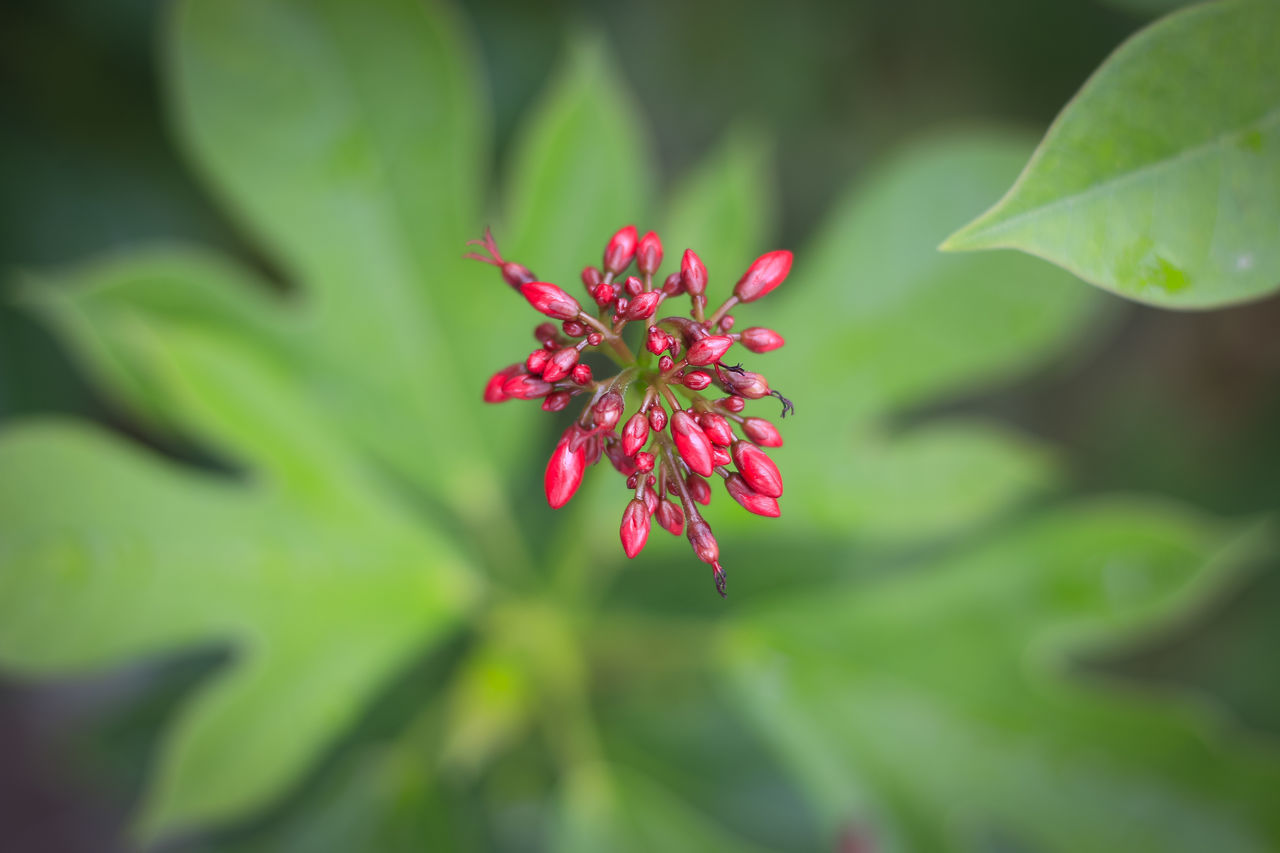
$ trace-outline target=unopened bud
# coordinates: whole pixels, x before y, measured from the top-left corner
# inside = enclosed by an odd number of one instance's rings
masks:
[[[704,372],[698,371],[692,371],[684,375],[681,380],[682,384],[692,390],[699,391],[709,387],[713,381],[710,375]]]
[[[740,302],[750,302],[765,296],[780,284],[788,275],[792,262],[792,252],[785,250],[776,250],[761,256],[753,263],[734,288],[734,294]]]
[[[592,382],[592,371],[589,365],[580,362],[574,366],[571,372],[571,378],[573,382],[579,385],[586,385]]]
[[[686,479],[686,487],[691,497],[698,503],[705,506],[709,504],[711,497],[710,488],[705,479],[695,474],[690,474]]]
[[[699,296],[705,293],[708,278],[705,266],[698,256],[691,248],[684,252],[681,267],[681,276],[684,289],[692,295]]]
[[[549,461],[544,478],[544,486],[549,505],[555,509],[562,507],[571,499],[581,482],[586,465],[587,448],[585,442],[574,440],[581,437],[574,434],[580,431],[576,426],[571,426],[557,445]]]
[[[543,380],[526,374],[509,377],[503,385],[503,391],[507,396],[519,399],[534,399],[542,397],[551,392],[553,388],[551,384]]]
[[[593,293],[595,289],[601,282],[603,277],[600,270],[592,266],[588,266],[582,270],[581,279],[588,293]]]
[[[640,278],[633,276],[628,276],[623,284],[623,290],[627,293],[629,297],[634,297],[643,292],[644,288],[643,283]]]
[[[717,335],[704,337],[690,345],[686,357],[691,365],[707,365],[717,362],[732,345],[734,340],[730,337]]]
[[[622,447],[625,453],[630,456],[635,455],[648,441],[650,426],[645,415],[637,412],[627,422],[622,432]]]
[[[732,430],[727,421],[723,416],[710,412],[705,412],[698,416],[699,424],[714,444],[726,447],[733,443],[734,437]]]
[[[542,409],[549,412],[557,412],[566,408],[571,399],[571,394],[567,391],[557,391],[550,394],[543,400]]]
[[[632,499],[628,504],[624,513],[620,529],[620,536],[626,555],[630,558],[637,556],[646,544],[650,528],[650,514],[645,503],[641,500]]]
[[[779,447],[783,445],[783,440],[777,428],[770,422],[762,418],[748,417],[742,422],[742,429],[747,438],[759,445],[770,447]]]
[[[663,260],[663,249],[660,239],[654,232],[649,231],[639,240],[636,256],[637,267],[643,275],[650,276],[656,273]]]
[[[688,411],[680,410],[673,413],[671,422],[673,435],[678,452],[693,472],[706,476],[712,474],[711,442]]]
[[[618,423],[624,407],[623,397],[618,392],[611,391],[604,394],[593,406],[593,419],[596,426],[604,430],[612,429]]]
[[[669,338],[667,334],[656,326],[651,326],[648,330],[646,342],[646,346],[649,351],[655,355],[659,355],[667,349]]]
[[[650,410],[648,414],[649,426],[656,432],[662,432],[667,425],[668,419],[666,410],[659,404],[655,404]]]
[[[486,384],[483,396],[485,403],[498,403],[512,398],[504,390],[505,382],[521,370],[521,364],[512,364],[494,373]]]
[[[627,320],[643,320],[651,318],[664,297],[661,291],[651,291],[641,293],[631,300],[625,315]]]
[[[683,532],[684,524],[684,512],[678,503],[664,499],[659,502],[656,516],[661,526],[673,535],[678,536]]]
[[[615,275],[621,273],[631,262],[635,254],[638,240],[638,233],[634,225],[628,225],[616,232],[608,243],[604,255],[604,269]]]
[[[725,480],[726,489],[736,502],[752,513],[767,517],[780,517],[780,509],[776,499],[762,494],[751,488],[740,474],[732,473]]]
[[[521,285],[520,290],[522,294],[537,311],[556,319],[569,320],[576,317],[582,309],[576,299],[554,284],[543,282],[532,281]]]
[[[683,277],[681,272],[677,271],[668,275],[661,288],[664,294],[670,297],[678,295],[684,291]]]
[[[699,517],[689,519],[688,524],[687,536],[695,554],[701,560],[709,564],[714,564],[719,560],[718,544],[709,526],[706,521]]]
[[[566,320],[561,325],[562,331],[568,336],[572,338],[583,337],[587,332],[587,327],[581,323],[575,320]]]
[[[763,353],[778,349],[784,345],[785,341],[777,332],[763,327],[750,327],[740,332],[740,342],[749,350],[756,353]]]
[[[733,444],[731,449],[733,460],[747,484],[756,491],[769,497],[778,498],[783,494],[782,478],[775,464],[764,452],[754,445],[745,441],[738,441]]]
[[[765,378],[759,374],[748,371],[739,373],[731,371],[723,371],[720,375],[721,379],[727,390],[734,394],[750,399],[759,399],[770,395],[771,391]]]

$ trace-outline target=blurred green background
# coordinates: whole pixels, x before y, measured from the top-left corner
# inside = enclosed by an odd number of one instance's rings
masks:
[[[1033,140],[1114,46],[1173,3],[1040,2],[763,3],[741,2],[623,4],[472,2],[457,7],[486,79],[493,144],[484,164],[494,196],[520,183],[522,129],[576,45],[594,43],[634,96],[631,121],[648,130],[658,182],[645,188],[652,212],[729,139],[729,162],[766,163],[765,180],[726,191],[732,209],[701,213],[770,237],[767,245],[723,240],[743,253],[721,265],[736,269],[775,245],[797,249],[796,289],[749,319],[778,328],[800,353],[761,366],[776,388],[804,390],[789,441],[861,458],[822,481],[822,455],[778,452],[792,502],[775,537],[762,519],[726,519],[720,538],[733,562],[730,605],[762,610],[720,629],[721,607],[682,544],[642,556],[589,607],[619,612],[584,632],[592,711],[627,814],[581,830],[573,786],[591,787],[556,762],[557,746],[499,718],[460,735],[440,694],[471,702],[453,678],[461,661],[478,673],[479,704],[493,703],[483,673],[511,666],[506,630],[557,606],[576,627],[580,599],[515,595],[403,668],[286,796],[240,820],[167,842],[171,849],[618,849],[617,832],[637,849],[673,849],[661,826],[692,850],[742,844],[745,849],[1123,849],[1105,829],[1064,846],[1070,830],[1025,828],[1108,809],[1115,792],[1050,764],[982,759],[1016,753],[1027,731],[1108,756],[1089,725],[1131,744],[1144,740],[1143,712],[996,712],[980,714],[1009,740],[981,746],[916,717],[893,690],[836,696],[848,673],[887,670],[911,686],[917,668],[946,701],[985,703],[1020,660],[1038,655],[1040,625],[1027,610],[1027,633],[990,641],[1010,658],[973,654],[948,631],[983,633],[983,608],[951,623],[950,594],[909,578],[897,593],[875,586],[881,576],[948,570],[985,602],[1004,588],[990,566],[1024,567],[1052,551],[1069,587],[1075,534],[1037,513],[1116,494],[1153,496],[1186,524],[1132,513],[1170,553],[1214,554],[1209,532],[1256,522],[1280,501],[1280,299],[1202,314],[1160,313],[1064,280],[1044,293],[1075,321],[1037,332],[1038,293],[1023,297],[1028,359],[1019,365],[1019,342],[965,374],[965,322],[986,335],[984,288],[1002,285],[956,277],[972,304],[933,295],[896,313],[857,291],[863,278],[893,281],[895,240],[922,251],[996,199],[1024,156],[1008,138]],[[224,252],[289,295],[298,284],[218,199],[175,137],[160,56],[170,5],[152,0],[9,2],[0,13],[0,261],[0,419],[70,413],[186,466],[223,472],[234,467],[197,436],[157,429],[108,395],[30,307],[19,303],[22,276],[177,239]],[[197,685],[229,660],[226,648],[204,647],[93,673],[50,678],[8,673],[0,685],[0,847],[31,850],[124,850],[165,730]],[[1144,620],[1120,642],[1070,649],[1064,668],[1087,684],[1124,676],[1160,697],[1182,689],[1213,731],[1239,722],[1253,731],[1246,754],[1280,731],[1280,684],[1275,677],[1280,580],[1273,548],[1248,548],[1227,580],[1181,596],[1175,617]],[[510,491],[539,576],[557,577],[556,550],[571,536],[543,506],[538,484],[553,426],[496,409],[479,413],[504,440],[501,487]],[[1151,734],[1147,770],[1173,790],[1204,765],[1225,802],[1265,803],[1269,770],[1201,755],[1177,737]],[[604,532],[578,549],[609,557],[608,579],[619,571],[613,530],[623,505],[609,471],[594,470],[572,521]],[[502,307],[479,351],[512,361],[523,356],[533,319]],[[964,457],[950,488],[925,476],[926,495],[896,465],[894,437],[919,433],[905,468]],[[1079,805],[1008,817],[990,804],[1024,787]],[[1019,458],[1011,463],[982,436],[926,431],[938,423],[1002,423]],[[1253,849],[1209,819],[1188,829],[1186,849]],[[961,783],[921,784],[929,768],[964,767],[988,780],[971,804]],[[1178,797],[1135,798],[1129,820],[1173,823]],[[589,254],[571,263],[591,264],[614,224],[579,210]],[[1037,260],[1004,260],[989,268],[1014,276],[1064,278]],[[960,166],[981,186],[950,198],[935,179]],[[931,219],[893,206],[938,186]],[[775,654],[797,662],[792,686],[768,686]],[[479,267],[465,284],[496,300],[509,295]],[[910,641],[875,621],[895,612],[919,628]],[[853,591],[825,611],[786,603],[823,600],[828,585]],[[1125,526],[1130,511],[1120,504],[1082,527]],[[512,248],[533,241],[507,207]],[[572,265],[543,273],[576,292]],[[459,362],[468,378],[507,362]],[[849,294],[813,284],[845,276]],[[712,196],[731,180],[708,172]],[[433,362],[423,379],[453,367]],[[847,269],[845,256],[874,262]]]

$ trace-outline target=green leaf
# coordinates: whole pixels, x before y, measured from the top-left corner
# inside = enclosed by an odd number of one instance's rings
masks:
[[[93,376],[133,415],[169,429],[178,429],[178,416],[143,342],[150,327],[183,328],[222,336],[281,365],[296,363],[301,350],[287,305],[269,297],[264,285],[223,259],[198,249],[153,249],[99,262],[59,275],[36,275],[27,282],[22,297],[52,325]]]
[[[671,793],[641,774],[618,766],[601,765],[578,768],[565,787],[560,818],[553,849],[564,851],[654,851],[750,851],[760,849],[740,839],[681,802]]]
[[[1090,316],[1095,296],[1061,271],[1013,253],[949,257],[932,248],[972,204],[1005,183],[1023,161],[1030,144],[1017,134],[968,132],[951,134],[910,146],[845,192],[811,248],[798,252],[792,277],[768,299],[777,301],[764,316],[751,304],[735,311],[739,326],[764,323],[787,336],[787,346],[748,362],[795,402],[796,413],[784,423],[785,446],[773,453],[790,482],[805,485],[787,490],[782,524],[790,529],[793,517],[878,540],[956,531],[1046,485],[1050,477],[1042,457],[1026,443],[972,424],[950,432],[929,432],[895,441],[883,423],[895,410],[977,390],[1023,374],[1076,338]]]
[[[499,341],[473,332],[484,323],[505,324],[520,307],[489,269],[462,260],[466,239],[479,236],[486,150],[484,124],[468,44],[448,14],[434,3],[388,0],[358,4],[296,0],[187,0],[175,10],[171,71],[178,127],[212,185],[303,291],[302,308],[328,414],[395,471],[451,495],[451,504],[475,520],[503,503],[493,469],[505,452],[490,419],[478,422],[480,388],[497,364],[488,361]],[[482,289],[465,285],[484,273],[491,285]],[[459,360],[455,354],[464,344],[471,358]]]
[[[1020,177],[1000,202],[945,241],[943,249],[1015,248],[1048,259],[1100,287],[1138,301],[1168,308],[1208,308],[1259,298],[1280,288],[1280,243],[1275,229],[1280,213],[1280,6],[1268,0],[1223,0],[1176,13],[1147,28],[1124,44],[1101,66],[1059,116]]]
[[[816,803],[830,832],[851,820],[884,827],[908,849],[969,849],[984,838],[1000,838],[1040,850],[1273,850],[1280,830],[1269,795],[1280,782],[1280,763],[1246,742],[1216,733],[1192,702],[1081,678],[1071,672],[1068,655],[1120,642],[1168,621],[1232,571],[1233,559],[1215,559],[1224,537],[1202,520],[1159,506],[1111,501],[1052,513],[985,544],[865,583],[765,605],[741,621],[725,645],[733,685],[765,735],[776,741]]]
[[[29,675],[76,672],[208,643],[231,644],[235,661],[190,699],[168,740],[141,819],[141,833],[152,838],[197,824],[230,820],[282,795],[356,716],[369,693],[451,626],[471,598],[470,575],[441,531],[421,519],[410,520],[357,480],[329,470],[333,486],[301,503],[287,491],[178,470],[93,429],[58,422],[10,428],[0,440],[0,512],[8,530],[0,548],[0,665]]]
[[[520,133],[509,172],[504,233],[497,235],[504,252],[547,280],[560,282],[572,292],[581,292],[581,286],[573,286],[585,264],[599,265],[606,242],[617,229],[631,222],[643,229],[654,179],[645,129],[637,119],[638,110],[624,86],[602,39],[581,35],[571,42],[563,66]]]
[[[758,255],[774,247],[766,245],[775,228],[777,203],[775,183],[769,167],[770,147],[760,132],[739,128],[730,132],[718,148],[697,165],[694,170],[675,186],[663,229],[659,232],[663,239],[670,269],[677,269],[684,250],[692,247],[707,266],[711,280],[726,283],[734,282]]]

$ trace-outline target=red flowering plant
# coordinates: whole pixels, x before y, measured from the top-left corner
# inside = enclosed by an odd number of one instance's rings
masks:
[[[756,258],[721,305],[707,316],[708,270],[693,249],[685,250],[679,268],[657,284],[664,255],[661,239],[652,231],[641,237],[633,224],[616,232],[605,247],[602,267],[586,266],[580,278],[597,310],[592,313],[558,285],[540,281],[526,266],[503,259],[489,230],[478,244],[485,252],[466,256],[498,267],[505,282],[524,296],[535,310],[561,323],[542,322],[533,332],[540,345],[523,360],[496,371],[483,390],[486,402],[541,399],[544,411],[559,412],[580,396],[586,402],[559,440],[548,462],[544,482],[548,504],[558,510],[575,495],[587,467],[606,456],[634,494],[623,512],[619,535],[627,557],[636,558],[647,542],[653,516],[672,535],[686,534],[697,558],[712,566],[717,592],[725,596],[726,579],[716,539],[697,506],[710,503],[709,477],[720,476],[730,496],[750,513],[778,518],[783,487],[779,469],[761,448],[782,446],[782,438],[771,421],[743,414],[747,401],[772,396],[781,400],[783,418],[794,407],[759,374],[724,361],[736,343],[753,353],[765,353],[783,346],[784,338],[769,328],[751,327],[735,333],[734,307],[764,297],[786,279],[792,260],[791,251],[775,250]],[[582,355],[595,349],[610,357],[621,370],[608,378],[596,379]],[[657,316],[664,302],[688,294],[690,316]],[[644,347],[636,355],[623,336],[631,323],[644,323]],[[714,387],[725,395],[714,400],[702,393]],[[635,412],[624,420],[630,396]],[[638,275],[626,275],[633,263]]]

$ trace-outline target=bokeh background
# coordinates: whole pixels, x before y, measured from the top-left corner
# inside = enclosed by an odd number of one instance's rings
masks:
[[[491,99],[495,146],[492,169],[501,185],[520,123],[552,76],[569,42],[585,30],[603,37],[652,133],[661,174],[681,175],[735,128],[767,140],[779,198],[772,217],[779,246],[801,246],[819,228],[841,189],[914,140],[946,128],[996,124],[1040,132],[1108,52],[1171,4],[1132,2],[809,2],[520,3],[479,1],[459,6],[480,51]],[[55,413],[85,417],[191,465],[215,465],[198,447],[161,442],[105,397],[44,324],[13,301],[19,271],[37,271],[163,240],[180,239],[223,250],[278,281],[278,272],[210,196],[184,158],[171,132],[158,56],[168,4],[157,0],[14,0],[0,15],[0,419]],[[1102,296],[1090,334],[1027,377],[897,414],[900,428],[941,416],[982,416],[1005,422],[1055,448],[1072,497],[1122,492],[1160,495],[1221,518],[1263,517],[1280,503],[1280,299],[1196,315],[1164,312]],[[217,649],[80,678],[45,680],[0,675],[0,829],[6,850],[128,850],[127,827],[161,728],[193,685],[224,661]],[[1086,660],[1079,667],[1202,690],[1225,714],[1265,736],[1280,733],[1280,681],[1275,678],[1274,650],[1280,645],[1280,571],[1264,558],[1238,587],[1205,600],[1174,628]],[[352,759],[366,744],[405,743],[428,674],[393,687],[299,792],[258,822],[216,843],[276,848],[280,827],[306,825],[337,800],[351,802]],[[530,782],[519,754],[484,802],[455,792],[448,808],[474,825],[458,843],[478,848],[539,849],[521,792]],[[770,777],[747,757],[751,737],[734,729],[703,756],[727,772]],[[830,840],[802,819],[758,843],[795,849],[823,848]],[[489,822],[503,784],[515,791],[501,827]],[[536,499],[538,461],[511,476]],[[983,849],[1035,850],[997,835]],[[306,834],[295,834],[296,849],[311,849]]]

